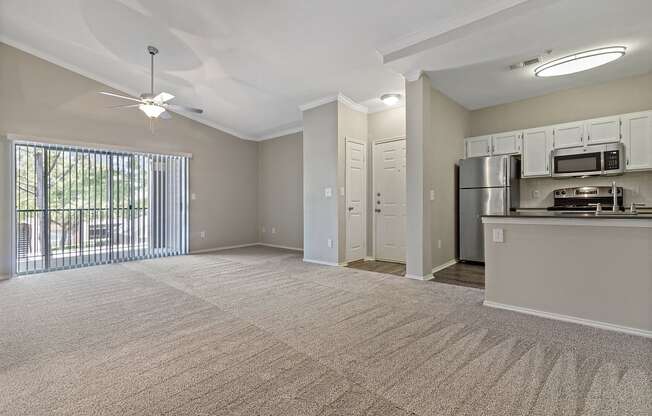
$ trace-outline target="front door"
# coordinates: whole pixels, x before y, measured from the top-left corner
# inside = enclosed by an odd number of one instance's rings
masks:
[[[365,200],[366,178],[365,171],[366,167],[365,160],[366,147],[364,143],[349,139],[347,139],[346,146],[346,220],[347,224],[346,228],[347,250],[346,256],[348,262],[364,259],[366,253],[365,244],[366,235],[365,218]]]
[[[375,221],[375,257],[379,260],[386,260],[405,263],[406,208],[406,139],[401,139],[374,144],[374,193],[373,198]]]

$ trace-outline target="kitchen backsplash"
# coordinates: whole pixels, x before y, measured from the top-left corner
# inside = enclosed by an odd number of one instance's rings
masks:
[[[537,208],[553,206],[553,190],[561,188],[583,186],[610,186],[612,181],[616,181],[617,186],[623,187],[625,192],[624,199],[625,206],[629,206],[632,202],[639,203],[643,203],[648,206],[652,206],[652,171],[646,172],[637,172],[627,173],[621,176],[560,179],[546,178],[535,178],[521,179],[521,186],[520,190],[521,200],[521,207],[526,208]]]

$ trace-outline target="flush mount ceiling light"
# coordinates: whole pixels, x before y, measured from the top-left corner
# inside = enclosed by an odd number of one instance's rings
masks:
[[[614,46],[596,49],[578,53],[557,59],[546,63],[536,68],[534,72],[537,77],[550,77],[571,74],[587,70],[604,65],[625,55],[626,47],[622,46]]]
[[[396,105],[400,100],[402,95],[398,94],[383,94],[380,98],[382,102],[388,106]]]

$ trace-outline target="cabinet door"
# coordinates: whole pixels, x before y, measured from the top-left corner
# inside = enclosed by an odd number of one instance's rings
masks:
[[[521,143],[522,131],[515,131],[511,132],[497,134],[492,136],[492,155],[517,154],[521,152]]]
[[[574,122],[572,123],[568,123],[557,125],[553,127],[553,146],[555,149],[581,146],[583,145],[584,131],[584,122]]]
[[[589,120],[584,123],[587,131],[587,139],[586,141],[587,145],[605,143],[618,142],[621,140],[620,121],[620,116],[613,117],[607,117]]]
[[[622,116],[623,142],[625,146],[626,162],[626,170],[637,170],[652,169],[652,112],[644,112],[640,113],[627,114]]]
[[[467,158],[473,157],[484,156],[489,156],[491,152],[490,153],[490,148],[491,136],[478,136],[465,139],[465,152]]]
[[[549,176],[551,172],[550,167],[550,156],[552,140],[552,128],[540,128],[530,129],[523,132],[522,147],[522,177]]]

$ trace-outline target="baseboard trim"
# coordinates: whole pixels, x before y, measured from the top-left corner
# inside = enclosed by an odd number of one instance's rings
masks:
[[[406,274],[405,277],[409,279],[421,281],[427,281],[431,279],[432,277],[430,274],[422,276],[413,274]]]
[[[452,259],[438,266],[435,266],[432,270],[432,272],[433,274],[449,267],[457,263],[459,261],[456,259]]]
[[[0,275],[0,281],[12,279],[10,278],[13,276],[9,275]]]
[[[366,256],[364,259],[364,261],[375,261],[376,259],[374,257],[370,256]]]
[[[278,245],[266,243],[265,243],[262,242],[257,244],[259,245],[274,248],[284,249],[289,250],[303,252],[303,249],[301,248],[292,247],[280,245]]]
[[[652,331],[629,327],[598,321],[566,315],[548,312],[527,308],[503,304],[485,300],[483,303],[484,306],[516,312],[540,317],[550,319],[589,326],[601,329],[633,335],[640,336],[647,338],[652,338]]]
[[[254,246],[261,245],[261,244],[257,242],[255,243],[250,243],[238,245],[226,246],[197,250],[190,251],[189,254],[199,254],[225,250],[239,248],[249,247]]]
[[[303,258],[303,262],[316,264],[330,266],[338,267],[342,265],[334,262],[328,262],[324,261],[316,260],[311,259]]]

